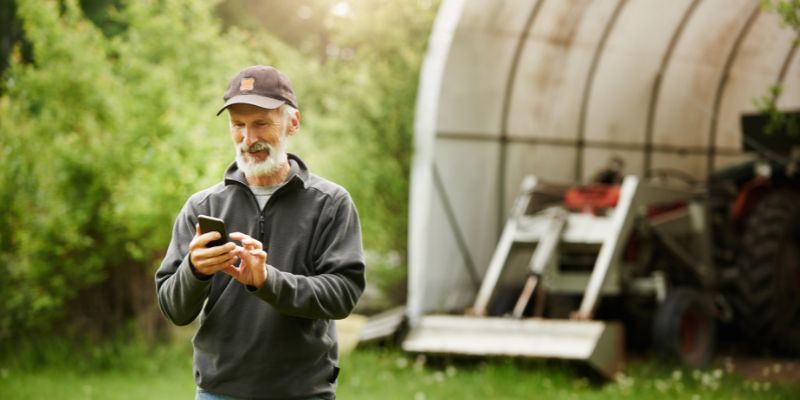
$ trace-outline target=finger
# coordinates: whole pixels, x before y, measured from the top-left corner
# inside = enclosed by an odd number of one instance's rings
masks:
[[[228,254],[233,255],[237,255],[234,251],[236,248],[235,244],[229,243],[223,245],[209,248],[203,247],[199,247],[192,250],[192,262],[198,261],[197,262],[208,259]]]
[[[229,264],[235,262],[236,258],[236,253],[232,252],[217,255],[209,254],[208,249],[200,249],[192,252],[192,260],[191,258],[192,265],[199,270],[207,271],[211,269],[218,270],[215,265],[224,264]]]
[[[200,236],[202,233],[200,229],[199,223],[196,223],[195,225],[196,229],[196,233],[195,237]]]
[[[213,230],[212,232],[201,234],[193,239],[190,243],[190,248],[194,249],[205,248],[208,243],[221,237],[220,233]]]
[[[205,246],[200,245],[199,241],[200,236],[198,235],[196,235],[190,242],[189,246],[190,250],[196,249]]]
[[[213,246],[209,244],[210,241],[216,239],[210,239],[212,240],[202,242],[198,241],[198,244],[203,244],[199,249],[208,250],[208,255],[217,255],[233,251],[236,247],[236,244],[232,242],[228,242],[217,246]],[[217,240],[219,237],[217,235]]]
[[[222,271],[223,273],[229,267],[234,265],[233,260],[230,260],[211,265],[206,266],[208,267],[203,268],[203,270],[207,271],[207,274],[211,274]],[[199,267],[198,270],[200,270]]]
[[[237,247],[233,242],[229,242],[219,246],[209,247],[205,248],[207,249],[210,255],[214,256],[222,254],[229,253],[233,252]]]
[[[255,252],[264,251],[260,249],[256,249],[250,248],[249,246],[247,247],[238,247],[232,252],[241,258],[250,259],[251,259],[254,254],[253,252]]]
[[[253,256],[257,257],[260,259],[265,260],[267,255],[263,250],[259,249],[253,249],[255,250],[250,250],[249,253],[250,254]]]
[[[195,269],[207,275],[211,275],[222,270],[224,270],[227,266],[232,264],[229,262],[222,262],[224,263],[206,265],[204,266],[196,266]]]
[[[250,249],[261,249],[263,244],[259,241],[251,238],[241,239],[242,244]]]
[[[217,265],[222,264],[229,264],[233,263],[235,258],[236,258],[234,254],[226,253],[221,255],[198,260],[197,266],[204,268],[210,268]]]
[[[234,240],[240,241],[246,239],[252,239],[250,236],[240,232],[234,232],[229,234],[229,237]]]
[[[238,281],[241,275],[241,270],[232,265],[229,265],[220,271],[232,277]]]

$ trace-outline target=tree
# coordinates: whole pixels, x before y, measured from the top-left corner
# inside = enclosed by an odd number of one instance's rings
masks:
[[[215,106],[221,101],[220,89],[249,57],[245,37],[233,30],[223,34],[208,3],[184,0],[130,1],[114,15],[127,29],[108,37],[83,15],[76,1],[17,2],[19,16],[32,50],[32,63],[27,63],[15,49],[4,78],[4,90],[0,102],[0,196],[0,223],[0,345],[22,332],[44,331],[54,320],[69,318],[74,329],[105,332],[148,306],[153,309],[152,290],[137,285],[152,284],[152,272],[170,236],[171,222],[188,194],[218,179],[231,157],[218,149],[228,145],[225,121],[214,116]],[[148,302],[137,307],[137,298]]]

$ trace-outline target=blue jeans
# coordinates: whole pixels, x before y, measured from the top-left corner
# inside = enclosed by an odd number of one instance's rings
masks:
[[[197,394],[195,400],[242,400],[237,398],[224,395],[215,394],[204,390],[198,387],[197,390]],[[307,400],[324,400],[322,397],[313,396],[306,399]]]
[[[198,387],[197,390],[197,394],[195,400],[239,400],[235,398],[228,396],[215,394],[204,390]]]

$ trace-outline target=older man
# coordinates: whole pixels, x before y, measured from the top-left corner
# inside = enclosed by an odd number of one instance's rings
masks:
[[[286,152],[289,139],[299,131],[300,118],[295,94],[287,77],[275,68],[263,66],[247,67],[234,77],[224,95],[224,104],[217,115],[228,109],[231,135],[236,149],[236,160],[227,169],[223,181],[190,197],[178,215],[167,254],[156,274],[157,295],[162,312],[176,325],[186,325],[200,315],[199,327],[194,338],[194,375],[198,388],[197,399],[335,399],[336,380],[339,372],[336,330],[332,320],[349,316],[364,288],[364,261],[358,215],[349,194],[341,187],[311,173],[300,158]],[[223,219],[233,241],[209,248],[208,244],[222,236],[216,232],[201,232],[198,223],[199,214]]]

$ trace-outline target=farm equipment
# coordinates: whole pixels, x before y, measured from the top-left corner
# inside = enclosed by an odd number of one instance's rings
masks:
[[[708,246],[701,245],[709,239],[705,212],[693,192],[644,183],[634,176],[625,177],[620,186],[593,186],[565,191],[563,187],[542,182],[530,175],[523,183],[512,214],[507,222],[469,316],[425,316],[404,342],[405,350],[423,352],[506,355],[584,360],[605,375],[611,376],[621,368],[625,349],[622,326],[619,322],[601,321],[594,318],[599,296],[630,294],[649,296],[664,301],[667,289],[662,271],[641,271],[634,254],[636,243],[626,239],[633,231],[650,230],[667,242],[675,255],[683,258],[695,274],[710,284]],[[698,299],[699,313],[696,318],[711,319],[711,300]],[[576,296],[582,298],[578,309],[565,309],[567,300]],[[708,346],[698,336],[698,342],[689,344],[694,347]],[[556,298],[562,303],[548,307],[548,300]]]
[[[797,131],[800,96],[795,31],[785,28],[755,1],[677,1],[649,7],[638,1],[599,2],[559,1],[486,2],[447,0],[440,6],[420,76],[414,127],[414,153],[410,187],[406,350],[417,352],[560,358],[585,361],[608,376],[621,367],[625,349],[656,347],[661,354],[691,365],[702,364],[713,352],[716,322],[724,321],[724,338],[751,338],[747,346],[800,356],[800,181],[798,174],[800,135]],[[762,134],[772,115],[749,115],[768,87],[783,88],[772,92],[770,109],[792,110],[782,132]],[[612,158],[626,164],[624,179],[597,179],[597,170]],[[569,186],[594,182],[589,188]]]
[[[800,197],[797,180],[798,152],[772,146],[772,151],[786,155],[782,158],[771,157],[771,162],[759,161],[715,175],[704,188],[692,182],[670,183],[657,178],[683,176],[665,170],[654,172],[649,180],[627,175],[619,184],[593,184],[575,188],[541,181],[532,175],[525,178],[472,305],[464,314],[424,314],[411,329],[402,345],[405,350],[424,353],[537,357],[584,361],[604,376],[611,377],[622,368],[625,356],[624,326],[647,327],[635,334],[647,333],[658,353],[692,367],[706,364],[714,352],[716,321],[734,321],[760,346],[797,353],[800,346],[800,250]],[[609,313],[598,312],[601,298],[615,308]],[[754,117],[744,117],[743,125],[750,123]]]

